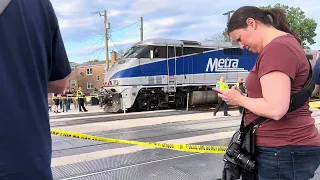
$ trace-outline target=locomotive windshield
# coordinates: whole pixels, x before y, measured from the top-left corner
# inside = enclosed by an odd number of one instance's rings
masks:
[[[138,54],[142,52],[146,47],[147,46],[135,46],[131,47],[124,55],[123,58],[136,58]]]

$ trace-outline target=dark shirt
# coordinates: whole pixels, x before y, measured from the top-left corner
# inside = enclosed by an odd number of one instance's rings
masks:
[[[315,84],[320,85],[320,58],[318,58],[313,68],[313,71]]]
[[[52,148],[48,110],[48,81],[52,81],[62,79],[70,74],[71,70],[59,29],[58,22],[52,6],[49,0],[12,0],[0,16],[0,82],[3,86],[0,89],[0,98],[3,103],[0,103],[0,112],[1,116],[0,121],[0,178],[9,174],[12,179],[18,179],[18,174],[24,172],[30,172],[30,174],[37,172],[37,176],[31,177],[23,177],[23,179],[32,179],[36,180],[41,179],[52,179],[50,167]]]

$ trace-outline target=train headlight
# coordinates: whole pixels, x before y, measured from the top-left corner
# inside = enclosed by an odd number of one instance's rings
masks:
[[[112,83],[112,85],[118,85],[119,84],[118,80],[113,80]]]

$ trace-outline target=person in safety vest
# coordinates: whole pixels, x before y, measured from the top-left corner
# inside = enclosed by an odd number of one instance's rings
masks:
[[[88,110],[87,111],[84,105],[84,100],[85,96],[83,92],[81,87],[79,87],[77,91],[78,102],[79,106],[79,112],[83,112],[84,111],[87,112]],[[81,110],[83,109],[83,111]],[[82,109],[81,108],[82,106]]]
[[[242,77],[238,77],[238,82],[236,84],[237,89],[244,94],[246,93],[245,83],[244,85],[243,80],[243,78]],[[243,107],[239,106],[239,110],[240,114],[242,113],[243,109]]]
[[[213,115],[216,116],[216,114],[219,110],[221,106],[223,106],[224,114],[224,116],[231,116],[228,114],[227,107],[228,109],[226,102],[224,101],[219,97],[218,98],[218,103],[215,108]],[[220,80],[221,81],[217,82],[216,87],[217,88],[221,90],[227,90],[229,89],[229,85],[228,87],[227,83],[225,83],[223,75],[222,77],[221,75]]]

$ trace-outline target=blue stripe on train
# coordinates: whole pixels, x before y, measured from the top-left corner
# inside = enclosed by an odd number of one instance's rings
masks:
[[[219,50],[200,54],[193,55],[182,57],[177,58],[176,63],[176,75],[204,74],[213,73],[221,73],[226,72],[230,73],[235,72],[246,72],[251,70],[256,62],[257,56],[247,56],[246,54],[247,50],[243,50],[243,55],[226,55],[223,50]],[[167,68],[167,60],[162,60],[164,61],[159,61],[142,65],[135,67],[122,70],[114,74],[110,79],[123,78],[134,77],[153,76],[168,75]],[[174,59],[169,59],[169,74],[174,76]]]

